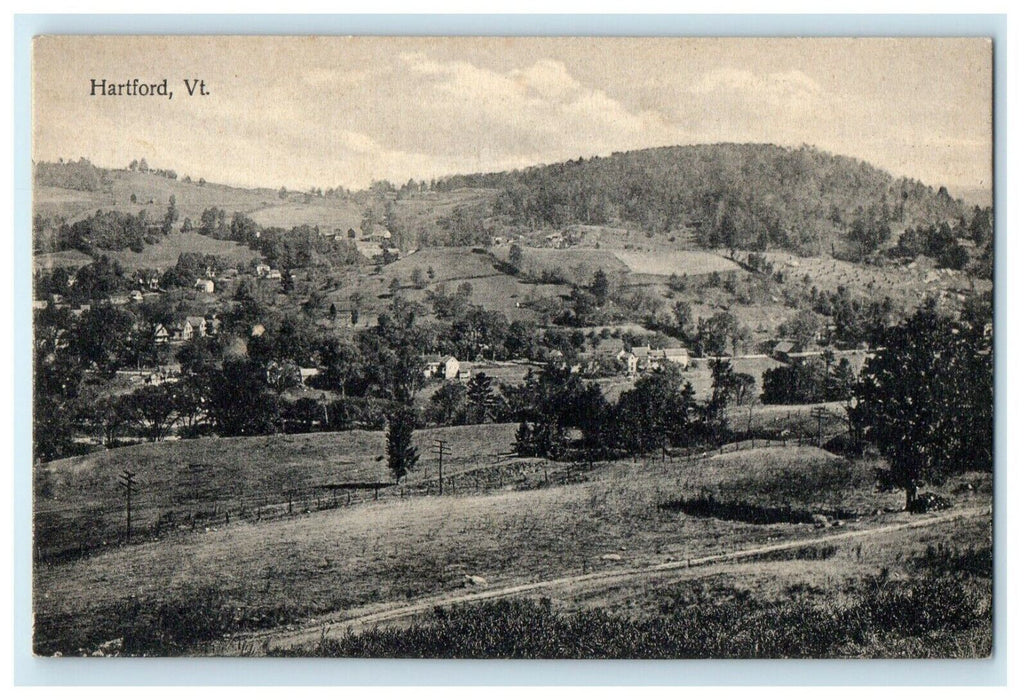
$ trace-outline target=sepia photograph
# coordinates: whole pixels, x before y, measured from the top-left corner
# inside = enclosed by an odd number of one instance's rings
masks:
[[[488,37],[50,34],[33,38],[31,76],[32,654],[41,657],[268,657],[486,659],[988,659],[994,654],[994,45],[989,37]]]

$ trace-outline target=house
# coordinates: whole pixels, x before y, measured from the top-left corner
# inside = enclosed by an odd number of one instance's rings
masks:
[[[163,345],[168,343],[170,339],[170,335],[167,328],[162,324],[157,324],[154,330],[153,339],[154,344],[159,345]]]
[[[636,371],[646,371],[651,369],[651,349],[649,345],[643,346],[633,346],[630,351],[630,354],[636,358]]]
[[[683,348],[667,348],[659,351],[658,356],[661,361],[665,363],[675,363],[687,368],[690,361],[690,357],[687,349]]]
[[[133,290],[129,295],[129,300],[134,303],[141,303],[143,300],[143,294],[138,290]]]
[[[774,346],[771,354],[773,358],[782,362],[791,362],[789,355],[802,350],[802,346],[793,340],[782,340]]]
[[[255,266],[255,275],[258,277],[267,277],[271,270],[270,266],[262,263]]]
[[[206,320],[200,316],[187,316],[174,330],[174,338],[183,341],[188,341],[195,337],[205,337],[207,333]]]
[[[209,279],[197,279],[193,288],[204,293],[212,294],[215,290],[215,284],[213,280]]]
[[[268,279],[281,280],[282,278],[282,273],[277,269],[269,269],[267,276]]]
[[[465,383],[469,382],[471,378],[471,370],[462,370],[458,372],[457,378],[459,382]]]
[[[310,379],[316,376],[321,372],[317,367],[300,367],[299,370],[301,383],[306,385]]]
[[[593,372],[605,361],[616,361],[626,373],[631,374],[637,371],[637,358],[625,349],[622,340],[617,338],[605,338],[598,341],[597,345],[583,353],[583,357],[586,361],[586,369]]]
[[[460,362],[452,355],[445,356],[439,355],[427,355],[422,358],[423,364],[423,373],[426,378],[437,377],[445,379],[452,379],[457,377],[460,371]]]

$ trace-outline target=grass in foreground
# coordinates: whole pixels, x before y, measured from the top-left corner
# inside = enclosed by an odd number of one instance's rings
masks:
[[[319,643],[312,655],[338,657],[471,658],[813,658],[836,657],[931,658],[987,657],[991,652],[991,548],[980,546],[961,551],[931,548],[907,562],[910,576],[895,576],[886,569],[862,579],[853,595],[841,601],[798,588],[789,596],[766,602],[737,587],[701,591],[702,601],[689,589],[665,600],[660,613],[638,618],[597,609],[559,613],[548,600],[508,600],[436,610],[431,618],[402,629],[378,629]],[[311,655],[309,651],[294,650],[285,655]]]

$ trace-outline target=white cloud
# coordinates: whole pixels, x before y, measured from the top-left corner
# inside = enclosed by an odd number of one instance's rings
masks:
[[[631,110],[604,91],[583,84],[572,76],[563,62],[543,58],[526,67],[503,71],[482,68],[463,61],[437,61],[419,52],[399,55],[399,68],[406,71],[413,93],[429,96],[418,108],[425,116],[418,134],[395,146],[402,150],[463,156],[489,153],[491,162],[479,162],[481,167],[489,169],[510,161],[522,165],[580,155],[602,154],[617,150],[683,142],[688,135],[676,125],[653,110]]]

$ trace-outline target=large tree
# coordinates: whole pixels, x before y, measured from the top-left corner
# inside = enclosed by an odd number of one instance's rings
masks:
[[[906,504],[908,511],[915,506],[920,482],[938,483],[956,472],[993,469],[993,389],[991,340],[974,324],[944,317],[930,301],[903,324],[886,330],[882,348],[867,362],[855,389],[856,404],[851,410],[851,419],[858,434],[875,445],[890,461],[893,481],[906,490]]]
[[[128,422],[138,426],[148,440],[157,443],[165,438],[179,418],[175,387],[168,384],[144,386],[125,396],[119,401],[119,407]]]
[[[389,417],[387,432],[387,450],[389,469],[397,482],[414,468],[420,456],[412,441],[413,433],[416,422],[416,415],[413,409],[402,405],[397,407]]]

